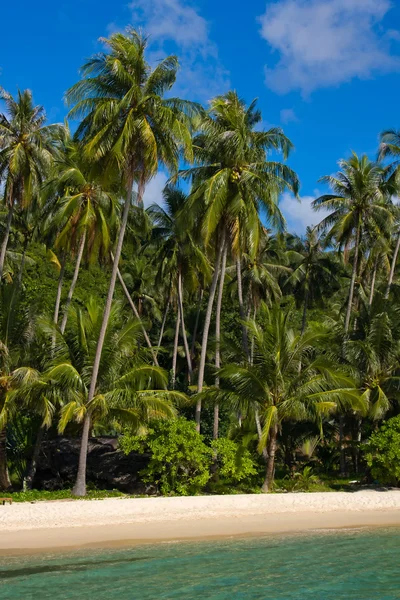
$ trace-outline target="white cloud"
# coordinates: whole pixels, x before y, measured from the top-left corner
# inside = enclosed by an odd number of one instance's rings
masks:
[[[167,175],[163,171],[159,171],[154,178],[150,180],[150,181],[146,187],[143,199],[144,208],[148,208],[151,204],[156,203],[162,206],[163,200],[162,193],[164,189],[168,179]]]
[[[286,192],[282,195],[279,206],[287,222],[287,227],[289,232],[293,232],[303,236],[308,225],[309,226],[314,226],[320,223],[329,213],[323,210],[314,211],[312,207],[312,201],[320,195],[316,189],[315,196],[306,196],[300,197],[300,201],[295,198],[291,193]]]
[[[280,112],[280,120],[283,124],[287,124],[292,122],[294,123],[298,122],[298,119],[293,109],[289,108],[290,109],[282,109]]]
[[[130,5],[132,12],[134,27],[140,25],[149,36],[154,61],[158,60],[165,55],[164,44],[174,44],[181,63],[181,67],[174,92],[181,96],[202,101],[208,101],[215,95],[225,92],[229,87],[229,75],[220,62],[218,56],[218,49],[209,32],[209,24],[192,5],[190,0],[134,0]]]
[[[378,73],[391,72],[400,70],[400,57],[391,55],[391,44],[398,39],[399,31],[384,30],[382,20],[391,7],[391,0],[282,0],[268,4],[265,13],[259,19],[261,26],[261,35],[279,55],[279,62],[273,67],[265,67],[266,82],[269,87],[279,93],[285,93],[299,88],[306,96],[316,88],[334,86],[356,78],[369,78]]]

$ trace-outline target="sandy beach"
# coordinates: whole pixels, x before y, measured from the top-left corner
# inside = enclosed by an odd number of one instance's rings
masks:
[[[88,546],[108,546],[230,536],[261,535],[331,528],[378,526],[400,526],[400,491],[379,491],[364,490],[352,493],[341,493],[285,494],[124,499],[82,500],[24,503],[0,506],[0,554],[54,550],[63,550]]]

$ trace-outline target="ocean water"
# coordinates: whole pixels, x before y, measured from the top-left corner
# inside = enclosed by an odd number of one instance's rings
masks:
[[[78,551],[74,553],[5,558],[0,556],[0,600],[88,599],[93,600],[201,599],[230,600],[236,599],[305,600],[390,600],[400,598],[400,530],[395,528],[369,530],[348,530],[290,535],[189,543],[168,543],[120,549]]]

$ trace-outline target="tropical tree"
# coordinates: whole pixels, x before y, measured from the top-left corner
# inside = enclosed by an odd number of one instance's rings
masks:
[[[339,160],[340,171],[336,175],[322,177],[321,181],[328,184],[334,193],[322,195],[313,202],[313,207],[317,210],[323,209],[332,212],[320,222],[318,227],[319,231],[327,231],[326,243],[335,242],[342,248],[354,247],[353,264],[344,325],[345,333],[349,330],[357,276],[361,262],[360,250],[363,237],[368,233],[375,235],[389,236],[393,218],[388,196],[388,188],[385,184],[385,169],[378,164],[371,161],[366,155],[359,157],[354,153],[349,160]]]
[[[221,391],[213,394],[222,402],[228,403],[237,412],[248,415],[258,409],[263,427],[259,447],[260,452],[267,447],[268,453],[263,491],[270,491],[273,483],[276,454],[280,428],[283,421],[314,420],[322,424],[323,417],[346,403],[359,410],[364,410],[363,404],[351,378],[324,356],[316,354],[316,347],[324,336],[324,332],[308,329],[301,335],[294,333],[290,326],[291,315],[289,311],[285,312],[279,305],[275,305],[268,314],[261,326],[250,320],[246,325],[255,345],[253,364],[241,366],[234,364],[227,365],[220,370]]]
[[[147,40],[132,29],[127,34],[117,33],[103,40],[109,50],[91,58],[82,68],[82,80],[73,86],[67,93],[68,102],[75,105],[70,113],[70,117],[83,117],[77,131],[77,138],[84,140],[87,157],[104,165],[105,170],[113,172],[116,168],[121,174],[123,187],[126,191],[126,198],[123,209],[108,293],[93,366],[92,377],[88,395],[89,406],[95,396],[101,358],[114,292],[118,268],[132,197],[134,182],[138,188],[138,199],[141,203],[146,184],[156,173],[160,161],[173,171],[177,169],[181,150],[185,149],[185,158],[191,159],[191,144],[188,114],[193,112],[193,104],[172,98],[164,99],[163,95],[173,87],[178,67],[177,57],[167,57],[152,70],[145,59]],[[84,420],[79,472],[74,491],[76,495],[85,495],[85,468],[87,452],[87,443],[90,427],[90,409]]]
[[[5,105],[5,112],[0,113],[0,181],[4,186],[4,201],[8,212],[6,225],[0,249],[0,281],[3,276],[4,264],[14,211],[17,206],[21,211],[27,208],[38,193],[51,165],[53,150],[53,138],[59,128],[57,125],[45,125],[46,117],[43,107],[34,104],[32,94],[29,90],[19,91],[16,98],[0,87],[0,99]]]
[[[249,254],[256,252],[261,230],[259,212],[263,211],[270,222],[277,227],[283,227],[283,219],[278,206],[279,193],[287,188],[297,194],[298,181],[294,172],[283,163],[268,160],[269,153],[281,150],[285,159],[293,145],[278,127],[265,131],[257,131],[256,126],[263,120],[254,100],[248,107],[234,91],[213,99],[210,109],[199,125],[199,131],[194,140],[196,166],[181,173],[182,177],[192,179],[193,189],[188,207],[202,217],[202,228],[206,246],[214,239],[215,251],[214,275],[210,287],[208,304],[203,329],[203,336],[198,378],[198,393],[203,389],[205,365],[211,316],[219,277],[223,280],[224,274],[220,267],[229,248],[237,264],[237,278],[239,302],[242,319],[245,319],[241,273],[241,253],[246,242]],[[199,429],[201,408],[200,403],[196,410],[196,421]],[[243,344],[248,349],[246,329],[243,329]]]

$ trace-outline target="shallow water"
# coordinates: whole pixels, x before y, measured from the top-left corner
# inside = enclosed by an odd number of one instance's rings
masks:
[[[0,600],[29,599],[89,599],[94,600],[201,599],[230,600],[234,599],[307,600],[390,600],[400,598],[400,530],[396,528],[389,529],[332,531],[292,535],[191,543],[174,543],[142,546],[129,549],[89,550],[66,554],[6,558],[0,557]]]

